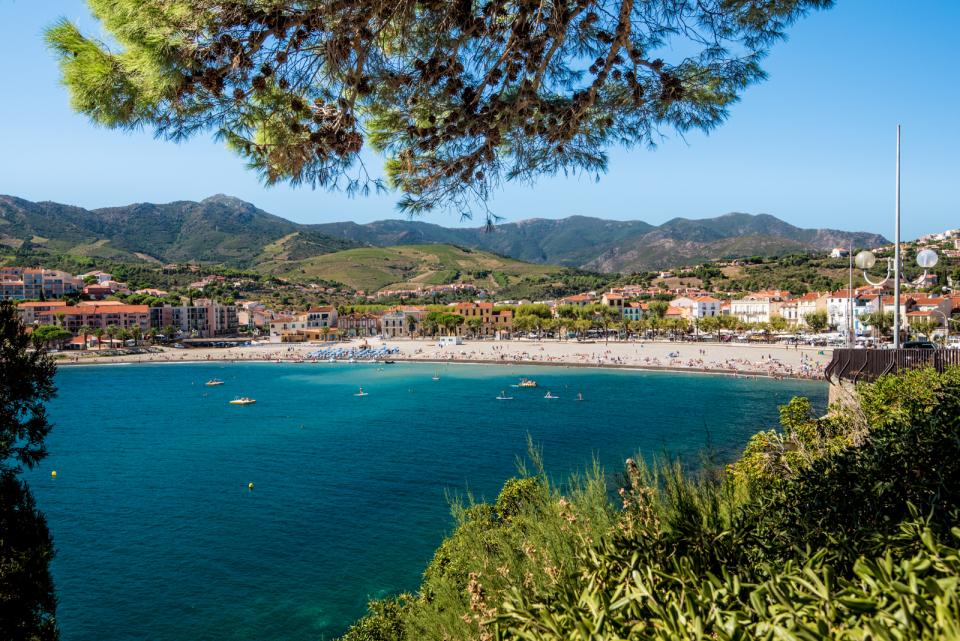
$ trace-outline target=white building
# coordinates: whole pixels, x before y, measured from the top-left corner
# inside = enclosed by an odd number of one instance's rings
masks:
[[[720,316],[722,301],[710,296],[699,296],[695,297],[679,297],[670,302],[670,305],[684,310],[684,316],[688,318],[702,318],[710,316]]]
[[[769,323],[773,317],[779,315],[781,303],[789,297],[789,292],[782,290],[768,290],[746,295],[743,299],[734,299],[730,301],[730,315],[745,323]]]
[[[384,336],[392,338],[409,336],[417,331],[418,327],[427,314],[427,310],[423,308],[406,306],[399,306],[392,309],[381,317],[381,328]]]
[[[782,317],[795,327],[801,327],[806,325],[805,318],[810,314],[817,312],[827,312],[827,302],[829,295],[815,292],[810,292],[798,298],[792,299],[781,303],[779,312]]]

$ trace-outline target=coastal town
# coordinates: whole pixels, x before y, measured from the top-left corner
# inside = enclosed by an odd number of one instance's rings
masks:
[[[58,269],[0,267],[0,297],[16,301],[21,321],[66,362],[197,360],[309,360],[319,345],[335,343],[366,345],[375,340],[402,346],[398,357],[413,360],[503,362],[688,369],[810,378],[820,375],[833,347],[849,345],[868,348],[882,346],[892,330],[895,301],[891,284],[884,282],[828,291],[791,292],[781,288],[732,293],[703,287],[663,270],[645,284],[617,283],[602,291],[591,290],[547,300],[497,300],[495,294],[462,284],[432,286],[430,291],[389,289],[298,309],[273,307],[257,299],[223,299],[224,286],[240,292],[244,285],[217,274],[202,275],[179,292],[153,288],[134,289],[99,270],[74,275]],[[952,277],[945,287],[927,272],[905,285],[898,311],[907,338],[956,346],[949,327],[960,313],[960,295],[954,295]],[[953,230],[921,238],[919,250],[933,245],[950,261],[960,253],[960,232]],[[829,257],[847,259],[850,250],[834,248]],[[678,345],[696,342],[695,350]],[[441,293],[452,301],[438,303]],[[873,250],[882,256],[890,247]],[[392,298],[401,304],[382,304]]]

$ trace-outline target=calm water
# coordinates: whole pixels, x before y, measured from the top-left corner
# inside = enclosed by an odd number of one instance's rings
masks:
[[[637,451],[694,457],[709,439],[722,456],[734,457],[752,433],[776,423],[777,405],[797,394],[808,395],[822,409],[826,402],[826,385],[691,375],[528,367],[407,365],[342,365],[212,364],[64,368],[58,375],[59,395],[50,409],[56,426],[48,440],[51,456],[28,477],[53,533],[58,553],[53,569],[60,599],[59,619],[65,641],[148,639],[153,641],[263,639],[278,641],[330,638],[364,612],[366,599],[417,588],[420,574],[451,524],[446,495],[467,490],[492,499],[525,451],[528,432],[542,447],[548,471],[559,478],[586,467],[595,455],[610,473]],[[510,389],[522,374],[538,379],[540,390]],[[239,394],[256,397],[258,404],[240,408],[226,402]],[[502,388],[517,397],[512,402],[494,400]],[[227,381],[221,388],[202,385],[211,376]],[[547,388],[561,399],[542,399]],[[359,384],[370,394],[354,398]],[[586,402],[571,400],[581,390]]]

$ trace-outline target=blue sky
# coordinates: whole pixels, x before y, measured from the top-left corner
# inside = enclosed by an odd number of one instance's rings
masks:
[[[788,40],[775,46],[765,65],[771,78],[747,91],[724,125],[710,134],[668,138],[655,150],[612,151],[609,171],[598,180],[557,177],[541,179],[535,187],[508,186],[495,196],[491,209],[509,221],[532,217],[561,217],[577,214],[660,223],[676,216],[700,218],[736,211],[773,214],[798,226],[866,230],[893,236],[895,126],[903,124],[903,229],[905,238],[960,226],[960,124],[956,116],[960,95],[955,26],[960,20],[960,3],[955,0],[840,0],[832,10],[812,14],[791,29]],[[90,207],[201,198],[222,192],[248,200],[268,211],[301,222],[368,221],[397,216],[395,195],[359,198],[305,188],[263,187],[239,159],[205,136],[180,145],[153,139],[150,133],[127,133],[97,128],[71,111],[53,59],[42,43],[42,29],[63,15],[99,34],[82,0],[0,0],[0,192],[35,200],[50,200]],[[423,219],[447,225],[463,224],[453,212],[434,212]]]

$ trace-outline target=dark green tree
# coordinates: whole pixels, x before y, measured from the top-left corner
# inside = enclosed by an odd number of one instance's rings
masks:
[[[364,191],[383,184],[368,175],[358,155],[365,141],[385,156],[389,185],[402,191],[401,208],[412,213],[451,203],[466,211],[502,180],[532,181],[538,174],[564,172],[598,174],[606,169],[609,145],[652,146],[664,131],[712,130],[723,121],[743,90],[764,77],[759,61],[789,25],[812,9],[828,7],[832,0],[463,0],[455,2],[428,0],[231,0],[88,0],[88,5],[117,46],[113,48],[83,35],[75,25],[63,19],[46,33],[58,57],[74,108],[100,125],[131,129],[152,128],[158,136],[178,141],[206,131],[225,141],[270,183],[284,181]]]
[[[46,415],[45,403],[53,397],[55,365],[39,344],[35,349],[12,304],[0,301],[0,638],[12,641],[45,641],[59,638],[55,617],[56,601],[49,566],[53,553],[53,544],[43,515],[37,509],[27,485],[18,475],[25,468],[32,468],[47,455],[43,442],[51,427]]]

